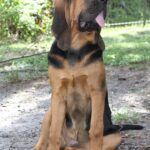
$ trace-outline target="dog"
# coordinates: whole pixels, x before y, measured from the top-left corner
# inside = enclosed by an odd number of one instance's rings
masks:
[[[121,126],[117,125],[113,125],[111,118],[111,112],[108,101],[108,97],[105,73],[105,68],[103,62],[103,51],[105,47],[103,40],[100,35],[100,31],[104,24],[104,20],[106,16],[106,12],[107,0],[54,0],[54,8],[55,6],[54,17],[52,27],[52,31],[55,37],[55,40],[48,55],[48,61],[49,63],[48,72],[50,84],[52,88],[52,103],[44,117],[41,129],[40,137],[37,144],[33,149],[36,150],[46,150],[44,149],[53,150],[115,150],[121,142],[121,138],[120,131],[128,129],[140,129],[143,127],[136,125],[125,125]]]

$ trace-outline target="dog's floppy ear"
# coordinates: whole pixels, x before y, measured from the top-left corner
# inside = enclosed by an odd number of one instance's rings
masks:
[[[59,48],[64,49],[62,50],[67,50],[69,48],[70,44],[70,29],[69,24],[67,18],[69,16],[68,12],[69,14],[69,9],[68,4],[66,0],[54,0],[54,7],[55,5],[54,16],[52,26],[52,31],[55,37]]]
[[[98,42],[99,46],[101,50],[105,50],[105,44],[102,37],[100,36],[102,35],[99,35]]]
[[[105,44],[102,37],[101,36],[101,31],[100,29],[97,33],[96,37],[96,41],[98,44],[101,50],[104,51],[105,49]]]

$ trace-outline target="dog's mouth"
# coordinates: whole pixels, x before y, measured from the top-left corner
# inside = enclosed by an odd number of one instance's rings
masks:
[[[105,25],[104,12],[102,10],[102,13],[101,11],[95,19],[98,24],[102,29]]]
[[[91,1],[92,3],[87,4],[87,9],[81,12],[78,19],[78,23],[79,29],[81,32],[88,31],[92,31],[99,30],[105,26],[106,9],[107,1],[108,0],[100,0],[94,1],[95,0]]]
[[[81,32],[90,31],[88,32],[92,31],[99,30],[99,29],[104,27],[105,26],[104,11],[101,11],[96,17],[92,17],[95,19],[90,19],[88,20],[84,19],[84,16],[83,18],[81,14],[79,17],[78,24],[80,32],[81,30]]]

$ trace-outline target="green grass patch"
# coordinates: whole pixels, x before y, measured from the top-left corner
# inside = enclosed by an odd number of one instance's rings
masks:
[[[52,40],[53,42],[52,37],[43,36],[39,41],[33,43],[26,41],[13,41],[15,42],[8,40],[0,41],[0,61],[8,60],[12,58],[20,57],[21,56],[28,55],[45,52],[49,51]],[[43,55],[39,55],[31,57],[19,59],[12,61],[0,66],[0,72],[8,72],[14,70],[28,70],[41,71],[47,70],[48,67],[47,54],[41,54]]]
[[[48,67],[47,54],[42,54],[44,55],[35,56],[27,58],[24,58],[17,60],[14,61],[9,64],[2,67],[0,67],[0,72],[8,71],[17,70],[36,70],[34,71],[43,70],[47,70]]]
[[[7,80],[11,82],[15,82],[19,81],[19,75],[18,71],[12,71],[14,72],[9,72],[5,77],[6,82]]]
[[[113,118],[114,122],[118,124],[123,123],[127,123],[136,124],[138,121],[138,115],[136,113],[130,112],[127,110],[121,110],[119,111],[113,115]]]
[[[7,60],[11,58],[15,58],[20,56],[33,54],[36,53],[44,52],[49,50],[50,48],[51,43],[53,40],[53,38],[49,36],[42,36],[42,37],[38,39],[38,40],[34,42],[24,41],[18,40],[20,41],[15,41],[8,39],[6,39],[2,41],[0,41],[0,61]]]
[[[142,62],[149,62],[150,60],[150,25],[148,25],[144,27],[142,26],[133,26],[127,27],[111,28],[107,28],[103,30],[102,35],[104,39],[106,47],[105,53],[104,54],[104,58],[105,64],[110,65],[127,65]]]

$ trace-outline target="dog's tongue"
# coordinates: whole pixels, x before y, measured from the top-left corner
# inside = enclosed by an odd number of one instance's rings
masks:
[[[104,27],[105,26],[105,22],[103,14],[103,10],[96,18],[96,22],[98,23],[100,27]]]

